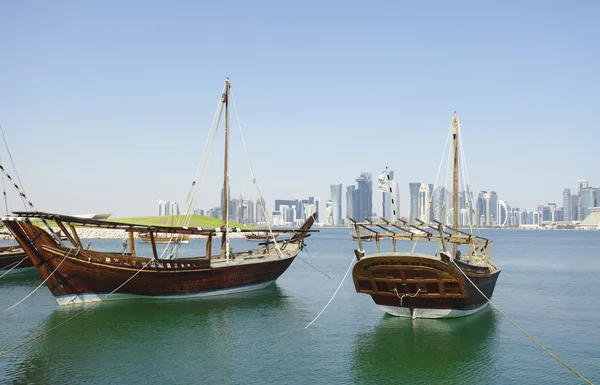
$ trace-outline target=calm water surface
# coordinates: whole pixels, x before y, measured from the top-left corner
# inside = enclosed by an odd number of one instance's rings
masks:
[[[303,252],[276,284],[264,290],[219,298],[164,301],[134,300],[102,303],[42,337],[0,358],[0,383],[65,384],[193,384],[208,383],[231,384],[353,383],[364,384],[576,384],[583,382],[530,341],[499,313],[490,308],[470,317],[446,320],[413,320],[391,317],[380,311],[368,296],[355,293],[350,275],[324,314],[309,329],[303,329],[323,308],[339,284],[351,261],[355,246],[346,229],[325,229],[308,239],[307,253]],[[488,231],[483,234],[493,238],[492,258],[502,269],[493,299],[495,303],[547,348],[594,383],[600,383],[600,231]],[[0,350],[5,351],[65,321],[85,308],[78,306],[58,307],[45,285],[12,311],[0,312]],[[41,282],[37,273],[8,276],[0,279],[0,309],[6,309],[26,296]],[[110,248],[120,251],[121,241],[92,241],[96,249]],[[192,255],[194,246],[203,247],[202,242],[193,239],[184,253]],[[249,241],[237,240],[233,247],[247,245]],[[309,263],[326,272],[330,279],[315,270]],[[419,244],[416,251],[425,251],[427,246]]]

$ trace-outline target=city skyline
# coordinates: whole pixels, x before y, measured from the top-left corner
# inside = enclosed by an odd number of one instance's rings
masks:
[[[62,213],[112,212],[121,217],[153,214],[157,196],[184,203],[192,180],[202,186],[196,207],[217,207],[222,184],[223,138],[218,136],[207,171],[200,181],[196,172],[225,78],[230,77],[237,112],[231,114],[230,170],[231,196],[262,197],[269,203],[280,197],[320,197],[324,205],[332,183],[342,181],[345,186],[356,179],[357,170],[377,175],[387,166],[400,184],[400,206],[404,216],[410,204],[404,185],[413,181],[434,182],[453,110],[460,116],[463,142],[474,193],[494,187],[512,206],[534,208],[541,202],[562,202],[560,192],[578,179],[600,180],[594,162],[589,160],[600,140],[596,107],[600,101],[596,43],[600,37],[595,18],[600,4],[587,1],[576,3],[517,2],[462,4],[385,3],[380,6],[364,3],[339,4],[310,2],[302,3],[161,3],[79,3],[75,5],[11,2],[0,4],[5,20],[0,27],[5,58],[0,76],[3,92],[0,96],[0,119],[12,156],[0,151],[3,167],[13,159],[27,195],[39,210]],[[11,210],[23,209],[20,200],[6,187]],[[383,206],[378,193],[371,204],[376,212]],[[246,146],[241,141],[236,117],[241,120]],[[228,14],[228,28],[222,28],[222,14]],[[246,160],[245,147],[252,162],[252,172]]]

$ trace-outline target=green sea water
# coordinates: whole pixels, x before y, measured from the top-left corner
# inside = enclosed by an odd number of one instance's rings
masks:
[[[397,318],[384,314],[368,296],[356,293],[349,275],[328,308],[309,328],[305,329],[331,298],[352,260],[356,244],[345,229],[323,229],[308,239],[308,247],[274,286],[254,292],[206,299],[185,299],[168,301],[134,300],[105,302],[77,316],[85,307],[79,306],[58,307],[45,285],[15,308],[0,313],[0,350],[5,351],[59,325],[72,317],[76,317],[43,336],[0,357],[0,382],[23,384],[440,384],[577,384],[583,381],[535,345],[492,307],[469,317],[445,320],[414,320]],[[526,331],[562,360],[594,383],[600,383],[600,231],[531,231],[489,230],[483,234],[493,239],[492,258],[502,269],[492,300]],[[42,282],[34,273],[6,276],[0,280],[0,311],[23,299]],[[95,248],[122,249],[120,240],[92,240]],[[191,254],[203,243],[192,240],[184,252]],[[234,240],[234,248],[252,244],[245,240]],[[426,250],[428,246],[419,244],[416,251]]]

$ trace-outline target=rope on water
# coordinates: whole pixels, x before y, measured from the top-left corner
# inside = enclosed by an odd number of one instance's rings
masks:
[[[5,312],[17,306],[28,298],[32,295],[43,285],[44,285],[49,278],[52,277],[57,270],[71,253],[71,251],[76,250],[72,247],[69,251],[57,266],[47,278],[34,289],[34,290],[21,300],[8,308],[7,308],[1,311]]]
[[[535,339],[530,335],[523,329],[505,313],[483,293],[455,262],[453,259],[452,262],[465,277],[490,304],[499,312],[521,332],[545,352],[561,364],[588,384],[592,385],[594,384],[551,352]]]
[[[7,354],[38,339],[43,336],[62,326],[67,323],[86,312],[94,308],[109,297],[126,284],[148,266],[154,259],[151,259],[143,265],[139,270],[124,282],[111,292],[104,296],[99,301],[95,302],[89,307],[76,314],[62,322],[47,330],[35,336],[30,338],[19,344],[5,351],[0,351],[0,356]]]
[[[352,267],[354,262],[354,257],[353,255],[347,270],[341,282],[340,283],[332,296],[325,306],[321,311],[310,323],[306,325],[304,329],[306,329],[314,323],[321,315],[326,309],[332,301],[337,293],[341,287]]]
[[[329,279],[331,278],[330,276],[323,271],[302,258],[298,255],[298,258],[310,266],[314,269],[319,272],[325,276]],[[314,259],[312,258],[305,245],[304,250],[307,253],[311,259]]]
[[[0,278],[4,277],[6,275],[11,272],[11,271],[17,267],[29,257],[26,256],[21,260],[8,265],[7,268],[11,266],[13,266],[8,270],[4,273],[5,274],[0,275]],[[15,264],[14,265],[14,266],[11,265]]]

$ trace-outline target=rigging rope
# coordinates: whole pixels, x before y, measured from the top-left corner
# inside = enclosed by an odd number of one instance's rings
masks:
[[[231,92],[231,97],[233,104],[236,117],[242,140],[243,145],[248,162],[250,170],[253,183],[256,187],[259,198],[261,203],[261,207],[270,234],[273,238],[274,245],[280,257],[283,257],[282,253],[275,237],[272,230],[271,220],[265,206],[263,197],[257,181],[249,155],[246,144],[245,138],[243,132],[242,127],[234,97],[232,90]]]
[[[216,138],[216,134],[218,131],[219,123],[221,119],[223,108],[222,95],[219,100],[211,126],[211,130],[207,138],[200,162],[199,163],[195,174],[195,178],[192,182],[186,203],[186,216],[182,225],[187,226],[191,218],[193,211],[193,207],[197,199],[197,194],[199,186],[203,180]],[[225,91],[224,87],[223,94]]]
[[[353,255],[347,270],[342,280],[333,294],[325,306],[321,311],[310,323],[306,325],[304,329],[306,329],[312,325],[321,315],[327,308],[330,304],[341,287],[352,267],[354,262],[354,257]]]
[[[15,307],[24,301],[37,291],[50,277],[52,277],[57,270],[71,253],[71,251],[75,250],[74,248],[70,248],[70,249],[61,261],[48,277],[34,289],[34,290],[21,300],[8,308],[7,308],[1,311],[5,312]]]
[[[540,343],[523,329],[505,313],[480,290],[475,284],[464,272],[456,263],[453,258],[451,260],[452,262],[477,291],[499,312],[521,332],[545,352],[561,364],[588,384],[593,385],[591,381],[587,380],[584,376],[579,373],[551,352]]]
[[[0,278],[4,277],[6,275],[11,272],[11,271],[17,267],[29,257],[26,256],[21,260],[8,265],[4,268],[10,268],[8,267],[12,266],[11,268],[4,273],[5,274],[0,275]],[[11,265],[15,265],[13,266]]]

